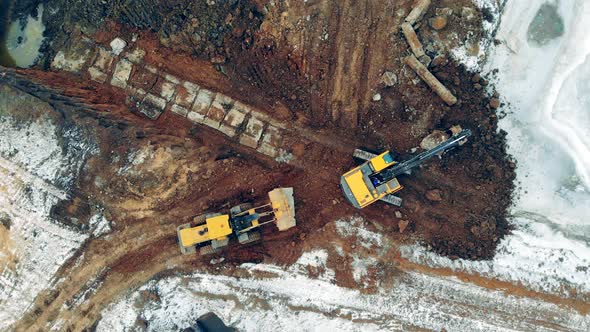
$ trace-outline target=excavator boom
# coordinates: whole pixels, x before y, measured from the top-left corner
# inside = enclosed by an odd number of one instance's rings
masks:
[[[464,129],[457,134],[452,136],[444,142],[429,150],[423,152],[406,161],[396,164],[390,168],[387,169],[378,174],[379,183],[386,182],[402,174],[407,173],[424,162],[435,156],[446,152],[458,146],[466,139],[472,135],[471,130],[467,129]]]

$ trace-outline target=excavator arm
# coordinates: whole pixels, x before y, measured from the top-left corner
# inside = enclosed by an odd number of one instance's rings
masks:
[[[442,154],[462,144],[466,139],[472,135],[471,129],[464,129],[452,136],[444,142],[429,150],[423,152],[406,161],[398,163],[393,166],[371,176],[371,180],[375,186],[386,182],[402,174],[410,172],[413,168],[417,167],[424,162],[437,155]]]

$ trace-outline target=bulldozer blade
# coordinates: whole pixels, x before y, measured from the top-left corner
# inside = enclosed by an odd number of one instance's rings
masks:
[[[356,158],[366,161],[368,161],[378,156],[377,154],[359,149],[355,149],[354,154],[353,152],[353,157]]]
[[[399,197],[390,194],[381,198],[380,200],[392,205],[396,206],[401,207],[402,203],[402,199]]]
[[[294,200],[293,193],[293,188],[278,188],[269,192],[269,198],[275,214],[276,222],[279,231],[283,231],[295,226],[296,225],[295,214]]]

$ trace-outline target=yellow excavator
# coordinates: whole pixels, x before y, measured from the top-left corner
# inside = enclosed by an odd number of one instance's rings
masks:
[[[400,162],[395,161],[393,154],[389,151],[377,154],[358,149],[355,150],[353,157],[366,161],[364,163],[342,175],[340,185],[344,195],[353,206],[359,209],[363,208],[377,201],[383,201],[392,205],[401,206],[402,199],[393,194],[403,189],[396,177],[403,174],[409,174],[411,170],[434,156],[443,154],[448,151],[464,143],[471,134],[470,129],[466,129],[453,132],[448,139],[429,150],[423,152],[406,161]]]
[[[192,223],[183,224],[177,227],[177,232],[180,249],[183,254],[191,254],[199,250],[201,255],[207,255],[217,253],[224,247],[228,245],[231,238],[236,238],[240,244],[252,243],[261,239],[258,228],[266,224],[275,223],[280,232],[296,226],[293,192],[293,188],[278,188],[268,192],[269,202],[255,207],[251,204],[246,203],[235,206],[229,210],[229,214],[215,213],[202,214],[194,218]]]

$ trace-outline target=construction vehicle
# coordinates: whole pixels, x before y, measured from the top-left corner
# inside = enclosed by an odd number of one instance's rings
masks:
[[[418,166],[427,160],[437,155],[441,155],[458,146],[463,144],[472,132],[468,129],[453,131],[451,136],[445,141],[431,149],[423,152],[406,161],[400,162],[395,161],[394,155],[391,151],[386,151],[380,154],[376,154],[362,150],[356,149],[352,157],[359,159],[364,160],[364,163],[342,175],[340,183],[341,188],[345,196],[353,206],[360,209],[378,201],[382,201],[397,206],[401,206],[403,200],[394,194],[403,188],[396,177],[403,174],[409,174],[412,169]]]
[[[277,188],[268,193],[269,203],[255,207],[248,203],[238,205],[231,208],[229,214],[215,213],[202,214],[194,218],[192,223],[183,224],[177,227],[177,232],[180,249],[183,254],[194,254],[198,249],[201,255],[206,255],[216,253],[229,244],[230,238],[236,238],[240,244],[252,243],[260,240],[260,231],[257,229],[266,224],[275,223],[280,232],[286,230],[296,225],[294,207],[293,188]]]

